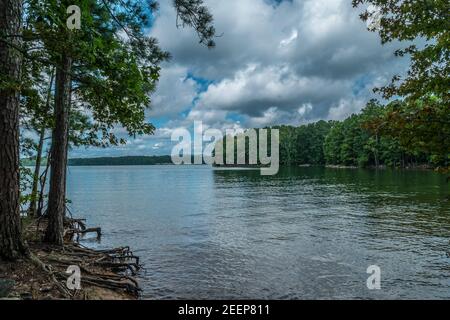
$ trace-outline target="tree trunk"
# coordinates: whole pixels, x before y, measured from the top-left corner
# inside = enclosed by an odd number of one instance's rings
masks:
[[[22,241],[19,196],[19,106],[21,63],[21,55],[13,46],[20,47],[21,41],[19,37],[9,37],[12,46],[0,41],[0,77],[4,81],[0,86],[0,258],[12,261],[25,253],[26,249]],[[18,0],[0,0],[0,32],[7,35],[21,35],[22,2]]]
[[[36,215],[37,200],[38,194],[38,190],[40,171],[42,159],[43,145],[45,137],[45,129],[44,127],[40,129],[38,146],[37,149],[37,154],[36,159],[35,168],[33,176],[33,180],[31,198],[30,206],[28,210],[28,216],[31,217],[35,217]]]
[[[376,137],[376,149],[374,151],[375,165],[376,169],[378,169],[380,165],[379,160],[379,154],[378,156],[379,148],[379,139],[380,141],[379,136],[377,132]]]
[[[42,160],[43,147],[45,138],[46,127],[45,126],[45,121],[43,121],[40,128],[36,159],[35,168],[33,178],[32,192],[31,197],[31,201],[30,206],[28,212],[28,216],[35,217],[37,213],[38,191],[40,171]],[[53,85],[54,75],[53,70],[52,72],[48,89],[47,94],[45,109],[46,113],[49,110],[50,106],[51,93]]]
[[[51,155],[50,150],[47,154],[47,163],[45,171],[42,174],[39,179],[40,187],[40,189],[37,204],[37,209],[36,216],[40,218],[43,214],[44,200],[45,184],[46,186],[47,177],[51,161]]]
[[[61,59],[61,63],[56,73],[55,106],[54,116],[55,120],[52,137],[51,158],[50,185],[48,205],[48,226],[46,232],[45,240],[50,243],[63,246],[63,236],[64,228],[63,224],[65,215],[65,191],[67,155],[68,145],[68,132],[69,116],[71,84],[70,72],[71,72],[72,59],[67,55],[63,55]]]

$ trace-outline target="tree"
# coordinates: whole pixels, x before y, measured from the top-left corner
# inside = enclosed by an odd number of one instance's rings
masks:
[[[38,137],[38,143],[29,143],[25,149],[29,154],[30,157],[34,157],[35,165],[32,182],[30,198],[30,204],[28,210],[28,216],[33,217],[37,216],[37,205],[39,181],[47,130],[51,128],[52,108],[52,100],[53,96],[52,92],[54,80],[54,71],[39,68],[39,71],[37,75],[30,71],[30,65],[25,64],[24,73],[26,73],[26,79],[22,78],[22,100],[20,113],[21,117],[21,127],[25,130],[32,131],[36,133]]]
[[[325,159],[327,164],[340,164],[344,162],[341,159],[341,145],[344,139],[343,132],[343,122],[337,122],[331,129],[329,133],[326,137],[324,143],[324,151]]]
[[[38,30],[48,32],[42,41],[53,57],[56,68],[54,116],[54,123],[52,135],[51,156],[50,187],[47,212],[48,220],[48,225],[45,236],[45,241],[59,245],[63,245],[63,233],[66,199],[66,173],[69,144],[69,119],[73,85],[75,80],[80,82],[80,78],[73,79],[77,67],[89,76],[96,72],[97,75],[82,79],[91,81],[85,90],[94,88],[99,98],[105,98],[105,94],[99,94],[99,83],[106,95],[107,105],[101,104],[95,106],[97,112],[105,112],[122,103],[125,110],[129,107],[127,111],[132,115],[136,115],[131,107],[134,102],[138,107],[138,113],[144,99],[142,95],[149,92],[142,86],[131,87],[138,81],[124,81],[131,79],[123,77],[130,74],[130,69],[137,80],[144,77],[139,77],[137,65],[137,56],[127,52],[126,44],[120,40],[116,34],[120,26],[129,37],[133,36],[137,39],[143,39],[140,29],[136,28],[136,22],[134,16],[126,15],[119,18],[115,14],[113,6],[117,3],[103,1],[97,2],[88,0],[81,3],[82,9],[94,11],[92,17],[86,17],[82,20],[84,28],[78,32],[68,30],[65,25],[65,9],[71,4],[67,1],[63,1],[62,6],[53,7],[57,23],[50,20],[40,26],[37,20]],[[142,120],[122,115],[108,123],[111,128],[113,121],[132,119],[128,124],[141,126],[136,130],[151,134],[152,127],[142,124]],[[124,86],[121,91],[112,90],[114,80]],[[155,80],[150,77],[154,73],[144,73],[147,70],[142,70],[146,78],[142,82]],[[117,99],[124,97],[121,92],[126,93],[129,101]],[[114,63],[99,64],[106,61],[106,55]],[[129,31],[125,22],[129,22],[133,29]],[[61,39],[58,43],[54,43],[54,37]],[[96,50],[97,56],[93,56],[91,49]],[[108,21],[114,19],[118,26]],[[85,95],[88,101],[92,103],[92,99]],[[135,12],[140,14],[146,16],[141,12]],[[98,106],[103,106],[102,111]],[[124,66],[128,63],[128,69]]]
[[[400,0],[353,0],[353,5],[357,7],[368,3],[377,10],[367,9],[361,14],[361,18],[366,21],[376,19],[377,14],[382,16],[378,27],[371,30],[379,32],[383,44],[396,40],[409,42],[417,40],[424,45],[410,44],[394,53],[398,56],[411,55],[411,65],[405,77],[395,76],[390,84],[375,90],[382,93],[384,98],[389,99],[398,96],[402,100],[390,104],[384,119],[384,129],[391,136],[399,140],[403,148],[411,152],[434,153],[435,162],[442,163],[445,168],[450,169],[450,148],[449,144],[450,120],[450,93],[448,89],[450,85],[450,21],[449,17],[450,3],[445,0],[404,1]]]
[[[297,161],[298,155],[297,138],[296,140],[297,134],[297,128],[290,126],[275,127],[280,130],[280,159],[282,165],[294,165]]]
[[[37,215],[37,201],[39,180],[44,149],[45,136],[47,128],[43,123],[42,125],[36,128],[39,136],[38,141],[36,148],[35,171],[34,169],[32,189],[29,211],[28,209],[29,216],[33,217]],[[51,89],[53,82],[53,74],[49,86],[49,92],[46,104],[45,103],[46,107],[50,108]]]
[[[405,41],[421,40],[425,42],[422,47],[412,43],[405,48],[396,51],[396,56],[403,56],[407,54],[411,55],[411,66],[407,75],[403,80],[398,76],[394,77],[393,82],[381,90],[387,98],[395,96],[409,97],[413,100],[432,94],[448,102],[449,96],[449,76],[450,68],[449,64],[450,54],[450,21],[448,16],[450,9],[450,3],[445,0],[424,0],[420,1],[388,0],[353,0],[353,6],[357,7],[363,4],[370,4],[377,10],[365,10],[360,17],[365,21],[369,21],[381,14],[381,19],[378,27],[370,30],[379,32],[383,44],[396,40]]]
[[[56,69],[54,117],[51,152],[51,171],[48,213],[48,226],[45,237],[48,242],[59,245],[63,244],[63,224],[65,213],[65,187],[69,132],[70,126],[69,120],[71,101],[76,98],[81,101],[85,111],[89,112],[94,121],[93,125],[104,139],[115,145],[125,140],[118,140],[111,130],[118,124],[124,127],[132,137],[137,134],[151,134],[155,128],[145,120],[145,110],[150,103],[150,95],[155,88],[160,72],[159,64],[168,58],[168,54],[160,50],[155,39],[147,37],[144,31],[150,20],[148,15],[156,9],[156,2],[150,1],[147,8],[141,1],[105,0],[85,0],[78,3],[82,11],[91,13],[82,15],[81,30],[70,31],[66,27],[66,8],[70,5],[70,1],[41,1],[31,0],[30,5],[33,28],[47,52],[49,61]],[[210,47],[214,46],[213,38],[215,33],[212,23],[212,17],[201,0],[190,0],[186,1],[173,1],[182,25],[193,27],[199,36],[201,43]]]
[[[23,255],[26,251],[21,235],[19,177],[19,100],[20,88],[21,56],[15,46],[20,48],[21,42],[20,36],[21,28],[22,4],[20,0],[0,0],[0,32],[2,36],[9,37],[11,45],[4,41],[0,41],[0,165],[0,258],[11,260]]]
[[[431,96],[411,102],[402,101],[396,100],[388,104],[378,118],[367,119],[365,125],[373,133],[381,134],[384,139],[394,139],[405,153],[416,158],[421,157],[426,154],[433,165],[440,168],[443,171],[447,171],[450,163],[450,113],[447,105],[435,97]]]
[[[322,121],[301,126],[297,130],[298,134],[297,139],[298,157],[297,164],[321,165],[325,164],[325,160],[323,147],[325,139],[329,132],[334,122],[327,122],[322,120]]]
[[[51,160],[50,183],[50,189],[48,203],[48,225],[45,236],[46,241],[59,245],[63,245],[64,218],[65,214],[65,200],[66,182],[68,147],[69,116],[71,83],[70,72],[72,65],[72,57],[65,52],[61,57],[60,61],[61,65],[56,74],[55,104],[54,115],[55,124],[52,135]]]
[[[399,101],[395,101],[386,106],[372,99],[359,114],[354,114],[342,121],[320,121],[297,127],[291,126],[277,126],[272,129],[280,129],[280,164],[284,166],[301,165],[339,165],[357,167],[413,167],[418,165],[435,166],[442,166],[446,161],[440,157],[448,149],[450,132],[442,130],[438,135],[428,137],[429,144],[424,145],[415,133],[420,130],[425,132],[426,128],[431,128],[430,132],[437,130],[428,124],[422,123],[419,128],[413,120],[411,124],[394,121],[405,128],[399,130],[389,124],[389,118],[398,104],[404,104]],[[218,142],[222,144],[225,156],[227,144],[236,143],[237,137],[229,136]],[[237,152],[235,147],[234,158],[236,159]],[[440,147],[443,151],[437,152]],[[398,130],[403,133],[398,135]],[[248,152],[245,157],[248,159]],[[246,160],[246,165],[250,164]]]

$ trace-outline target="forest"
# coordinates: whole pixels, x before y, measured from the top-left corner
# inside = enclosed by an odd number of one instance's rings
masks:
[[[422,166],[447,171],[450,163],[450,125],[450,113],[443,108],[441,113],[434,115],[436,123],[447,123],[447,125],[441,125],[439,130],[424,128],[423,137],[416,134],[416,127],[409,127],[411,123],[404,123],[398,124],[390,119],[400,112],[408,112],[404,104],[399,101],[395,101],[385,106],[374,100],[369,102],[365,108],[359,114],[355,114],[342,121],[321,121],[297,127],[287,126],[272,127],[280,130],[280,164],[285,165],[332,165],[362,167],[381,167],[402,168]],[[416,116],[411,112],[410,117]]]
[[[129,157],[110,157],[88,158],[77,158],[69,159],[68,166],[112,166],[145,165],[151,165],[172,164],[171,157],[169,156],[131,156]]]
[[[342,121],[320,121],[299,126],[274,126],[269,129],[279,129],[280,140],[279,153],[280,165],[284,166],[307,165],[385,168],[415,168],[419,167],[433,169],[444,173],[449,171],[450,161],[450,113],[442,101],[431,95],[428,102],[434,104],[434,109],[422,101],[417,101],[414,109],[407,104],[396,100],[386,105],[382,104],[376,100],[370,101],[360,113],[354,114]],[[237,157],[237,142],[238,136],[232,137],[228,136],[222,141],[224,153],[224,163],[226,158],[227,143],[234,143],[235,162]],[[245,136],[246,142],[246,163],[248,164],[249,140]]]

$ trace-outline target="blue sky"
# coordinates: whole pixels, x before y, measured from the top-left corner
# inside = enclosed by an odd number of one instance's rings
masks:
[[[360,110],[370,98],[376,97],[371,88],[387,84],[394,74],[402,74],[407,68],[408,61],[395,57],[393,53],[400,44],[394,43],[382,46],[378,35],[368,31],[366,25],[359,18],[360,9],[352,9],[351,0],[293,0],[289,1],[269,0],[205,0],[214,17],[217,33],[222,35],[216,39],[217,47],[211,51],[199,44],[194,30],[177,28],[175,12],[170,1],[163,1],[148,32],[159,40],[161,47],[171,53],[172,60],[164,64],[158,89],[152,97],[152,105],[147,114],[149,120],[158,128],[154,136],[139,137],[130,140],[127,145],[104,149],[93,148],[72,150],[70,156],[78,157],[170,154],[173,144],[169,137],[176,128],[192,128],[194,121],[202,120],[205,127],[218,129],[262,127],[279,124],[297,125],[319,120],[340,120]]]

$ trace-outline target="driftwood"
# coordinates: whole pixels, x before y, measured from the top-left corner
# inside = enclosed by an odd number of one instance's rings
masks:
[[[91,233],[97,233],[97,239],[100,240],[102,235],[101,228],[98,227],[94,228],[87,228],[86,226],[85,219],[77,219],[66,217],[64,221],[65,229],[64,238],[78,242],[79,242],[81,236]]]
[[[80,238],[78,237],[81,235],[85,235],[89,233],[95,233],[97,234],[97,238],[98,240],[101,239],[102,231],[101,233],[101,228],[100,228],[96,228],[75,229],[66,229],[65,232],[64,236],[74,237],[76,234],[76,241],[79,241]]]

